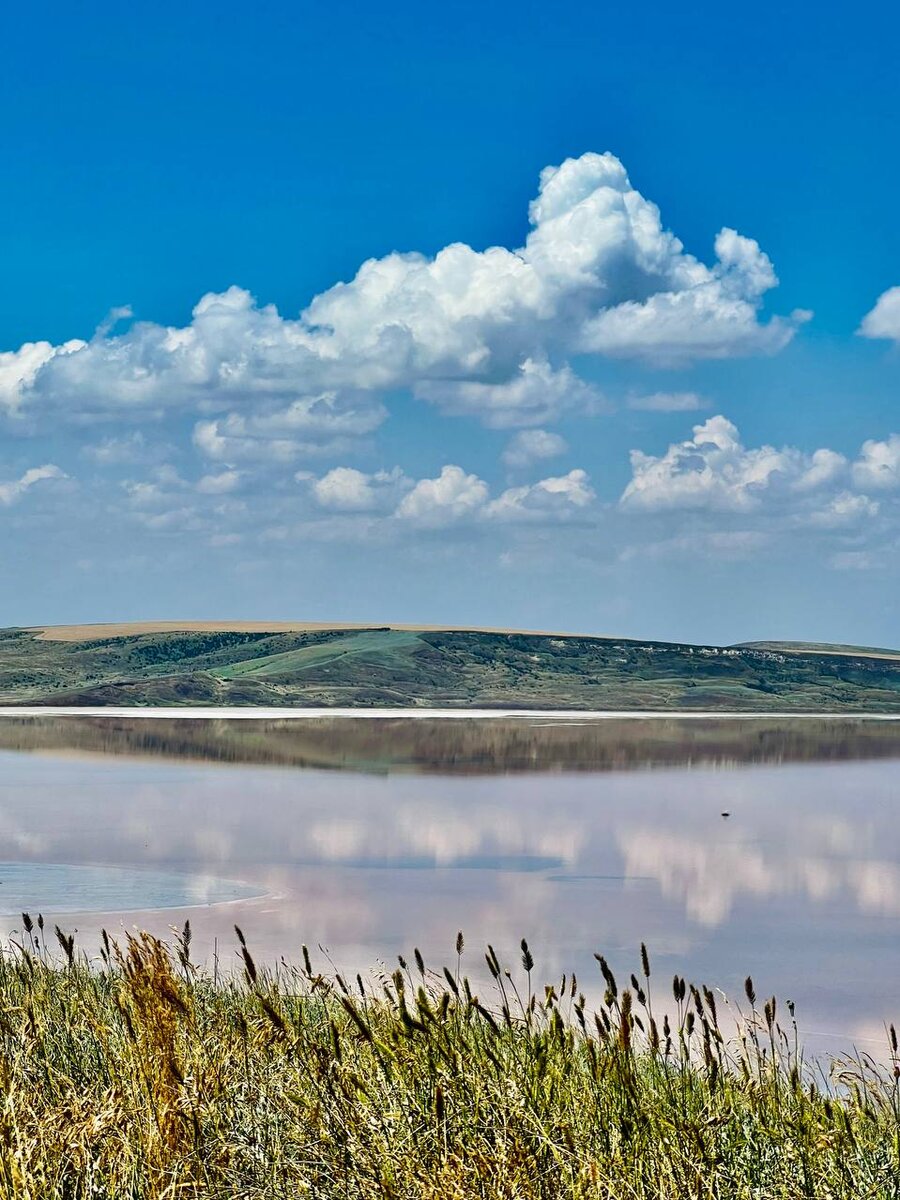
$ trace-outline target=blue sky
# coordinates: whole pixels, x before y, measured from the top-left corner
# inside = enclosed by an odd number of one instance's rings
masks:
[[[891,6],[757,5],[723,19],[720,6],[507,5],[367,6],[157,4],[151,12],[101,4],[24,6],[7,18],[0,96],[7,132],[0,174],[0,623],[214,617],[404,620],[518,625],[702,640],[784,637],[900,644],[896,592],[900,567],[900,235],[896,214],[900,163],[890,136],[899,118],[893,57],[900,21]]]

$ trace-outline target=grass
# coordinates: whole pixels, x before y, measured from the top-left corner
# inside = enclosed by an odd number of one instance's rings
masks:
[[[402,653],[406,648],[414,648],[419,640],[414,633],[393,631],[370,631],[354,634],[344,634],[334,642],[264,656],[230,666],[215,669],[211,673],[218,678],[227,680],[250,676],[256,677],[293,675],[328,664],[348,655],[369,655],[376,658],[384,652],[389,656]]]
[[[24,931],[0,957],[0,1192],[33,1200],[207,1197],[300,1197],[399,1200],[652,1198],[896,1197],[900,1188],[899,1071],[859,1059],[814,1066],[803,1061],[791,1012],[756,997],[750,979],[739,1008],[708,989],[657,980],[643,947],[639,972],[622,988],[603,959],[597,960],[602,1003],[591,1012],[574,976],[540,989],[526,943],[514,971],[507,971],[490,947],[485,959],[491,994],[474,994],[461,935],[452,966],[433,973],[418,955],[370,983],[318,972],[304,949],[304,967],[257,968],[239,932],[244,976],[224,979],[191,965],[189,925],[170,948],[145,934],[118,945],[105,937],[99,960],[90,964],[61,929],[55,933],[62,951],[48,951],[43,924],[23,915]],[[898,1061],[893,1029],[885,1053]]]

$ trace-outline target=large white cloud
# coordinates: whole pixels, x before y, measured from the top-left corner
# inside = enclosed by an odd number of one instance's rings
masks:
[[[35,484],[45,480],[65,478],[64,472],[57,466],[53,464],[46,464],[41,466],[29,469],[18,479],[0,483],[0,505],[8,506],[16,501]]]
[[[751,515],[768,505],[793,521],[826,528],[838,528],[870,520],[879,514],[880,505],[856,487],[890,487],[900,482],[900,437],[892,437],[886,442],[865,442],[858,459],[851,463],[841,454],[825,447],[808,454],[794,447],[744,447],[736,426],[719,414],[693,427],[693,437],[671,445],[658,457],[635,450],[631,453],[632,477],[620,498],[622,508],[633,511],[700,510]]]
[[[720,414],[694,427],[692,438],[669,446],[665,453],[656,457],[636,450],[631,453],[632,477],[620,500],[624,507],[650,509],[683,508],[709,508],[741,511],[751,509],[759,503],[761,494],[777,476],[789,477],[798,483],[813,465],[793,450],[778,450],[770,446],[747,450],[741,443],[737,428]]]
[[[227,458],[218,439],[233,437],[233,456],[250,453],[252,441],[279,442],[285,456],[338,434],[368,432],[384,415],[376,396],[389,389],[413,388],[420,397],[451,411],[473,413],[492,425],[541,424],[566,406],[591,404],[596,394],[565,365],[569,354],[582,353],[642,358],[657,363],[775,351],[788,342],[803,314],[761,321],[761,299],[777,282],[770,262],[755,242],[725,228],[717,235],[712,265],[701,263],[663,226],[657,207],[633,188],[622,164],[611,154],[587,154],[542,171],[538,196],[530,206],[531,230],[522,248],[476,250],[462,244],[449,245],[434,257],[401,252],[365,262],[352,280],[320,293],[297,319],[287,319],[237,287],[202,297],[183,329],[139,321],[120,333],[104,325],[89,342],[32,343],[0,356],[0,405],[11,412],[79,417],[192,409],[206,416],[198,442]]]

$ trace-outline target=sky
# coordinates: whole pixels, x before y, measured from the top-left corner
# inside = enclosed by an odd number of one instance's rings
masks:
[[[900,167],[895,54],[900,14],[888,3],[845,6],[755,4],[724,15],[720,5],[490,4],[197,4],[36,3],[5,14],[0,99],[5,131],[0,173],[0,625],[155,619],[296,619],[508,626],[714,643],[776,638],[900,646]]]

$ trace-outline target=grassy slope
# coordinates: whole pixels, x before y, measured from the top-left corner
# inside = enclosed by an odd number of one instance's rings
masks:
[[[408,705],[631,709],[700,709],[900,712],[900,660],[866,651],[828,652],[800,648],[787,652],[755,646],[722,648],[655,642],[513,633],[382,628],[268,633],[260,630],[160,632],[63,641],[44,640],[34,630],[0,630],[0,704],[268,705],[353,706]]]

